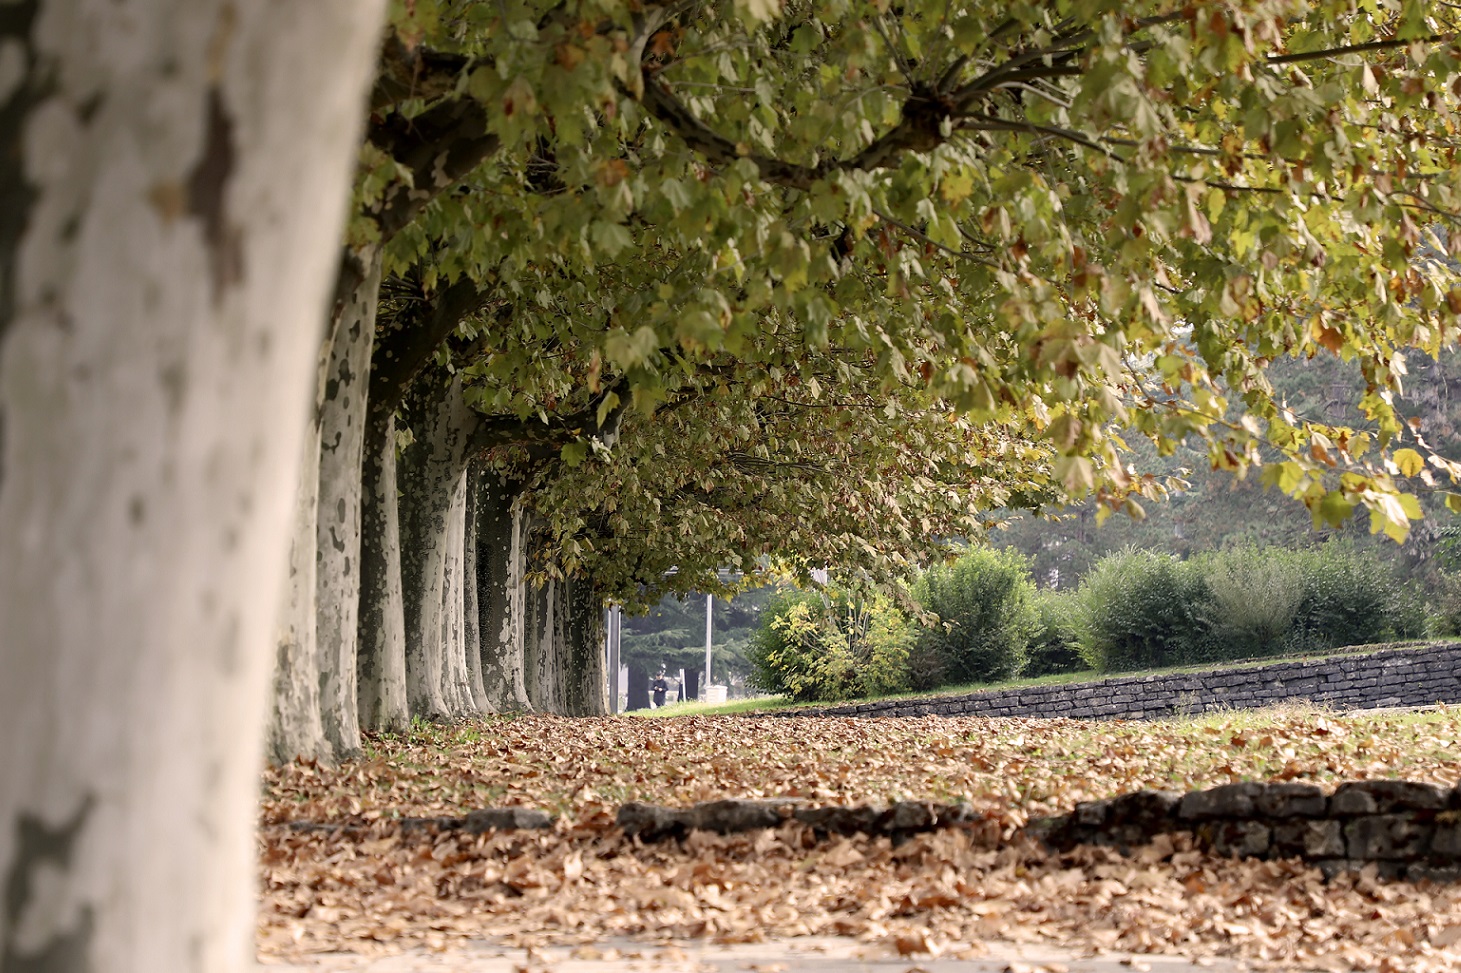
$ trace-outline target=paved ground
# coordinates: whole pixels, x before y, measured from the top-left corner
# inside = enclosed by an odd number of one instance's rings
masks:
[[[919,954],[901,957],[893,950],[844,939],[811,938],[773,943],[720,946],[692,942],[666,946],[620,940],[591,947],[555,947],[530,951],[485,945],[440,953],[420,952],[373,958],[342,954],[323,954],[299,963],[263,965],[261,973],[526,973],[797,973],[1147,973],[1233,973],[1246,967],[1222,960],[1191,962],[1179,958],[1115,953],[1095,957],[1066,949],[991,943],[985,955],[960,957]]]

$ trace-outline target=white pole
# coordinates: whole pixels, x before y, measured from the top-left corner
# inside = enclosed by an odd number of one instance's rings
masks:
[[[709,688],[711,684],[712,625],[713,595],[707,595],[705,658],[705,691],[707,699],[709,698]]]
[[[616,604],[612,610],[612,657],[611,661],[612,701],[611,712],[616,714],[620,712],[619,705],[619,689],[622,647],[622,608]]]

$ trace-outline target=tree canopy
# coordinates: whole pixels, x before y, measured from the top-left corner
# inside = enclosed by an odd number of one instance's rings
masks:
[[[434,289],[466,277],[501,314],[462,333],[482,336],[465,367],[474,405],[539,423],[592,406],[598,420],[627,403],[638,442],[589,476],[598,501],[574,505],[586,483],[569,475],[553,507],[570,568],[582,560],[573,538],[644,537],[652,521],[663,558],[679,560],[672,533],[708,542],[727,532],[752,551],[776,536],[818,546],[775,519],[817,517],[835,539],[837,518],[910,510],[892,533],[906,549],[957,524],[930,496],[950,485],[967,531],[972,512],[1048,486],[1137,512],[1133,497],[1161,490],[1136,476],[1114,424],[1151,438],[1163,452],[1196,434],[1214,466],[1238,471],[1269,453],[1272,483],[1330,523],[1368,506],[1376,527],[1401,538],[1420,508],[1405,491],[1403,475],[1455,474],[1452,462],[1429,453],[1393,409],[1411,351],[1434,355],[1453,333],[1461,299],[1448,258],[1457,214],[1456,113],[1461,78],[1453,8],[1428,2],[1106,3],[741,2],[650,7],[601,3],[417,3],[402,11],[383,70],[374,131],[470,117],[465,140],[489,158],[391,239],[388,267]],[[1276,400],[1265,372],[1275,359],[1318,355],[1357,362],[1368,432],[1298,415]],[[378,147],[367,148],[357,238],[369,239],[419,174]],[[560,447],[569,468],[594,452],[586,437]],[[859,534],[824,560],[879,541]],[[845,474],[854,462],[865,472],[856,491]],[[678,474],[655,462],[680,450]],[[806,474],[779,488],[775,470]],[[909,468],[915,453],[940,469]]]

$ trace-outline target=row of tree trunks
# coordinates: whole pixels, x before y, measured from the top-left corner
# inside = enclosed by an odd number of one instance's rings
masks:
[[[364,437],[368,367],[374,336],[381,267],[379,247],[362,257],[365,274],[337,299],[319,356],[313,407],[309,420],[294,511],[289,576],[279,608],[274,702],[266,749],[273,761],[297,757],[321,759],[352,755],[360,749],[356,683],[356,646],[359,593],[361,461]]]
[[[274,717],[268,742],[271,760],[345,758],[359,751],[359,729],[400,730],[414,717],[435,721],[524,710],[581,715],[607,713],[601,597],[583,580],[529,582],[529,549],[535,524],[526,512],[524,488],[473,468],[474,439],[483,421],[464,401],[461,378],[427,366],[410,384],[399,402],[413,429],[409,446],[397,451],[395,401],[370,401],[367,390],[380,266],[377,252],[351,280],[351,292],[338,302],[330,337],[320,360],[315,414],[297,502],[291,581],[280,619]]]

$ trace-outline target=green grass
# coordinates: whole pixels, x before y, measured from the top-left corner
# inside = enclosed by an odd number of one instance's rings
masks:
[[[782,697],[769,696],[731,700],[720,704],[710,704],[703,701],[691,701],[674,703],[655,709],[629,711],[626,715],[651,719],[698,715],[720,715],[797,708],[807,706]]]
[[[1312,661],[1348,655],[1365,654],[1390,649],[1426,646],[1458,641],[1454,639],[1436,639],[1350,646],[1321,651],[1258,659],[1236,660],[1134,671],[1102,673],[1087,670],[993,683],[971,683],[920,692],[912,692],[823,703],[801,703],[781,697],[763,697],[736,700],[714,705],[702,702],[677,703],[655,710],[632,711],[628,715],[653,718],[695,715],[723,715],[743,713],[850,706],[869,702],[935,699],[965,695],[980,691],[1018,689],[1027,687],[1104,681],[1110,679],[1263,667],[1297,661]]]

